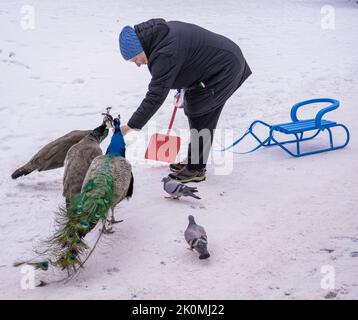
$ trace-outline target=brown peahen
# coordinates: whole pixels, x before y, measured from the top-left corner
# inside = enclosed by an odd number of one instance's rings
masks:
[[[66,199],[66,204],[68,204],[75,195],[81,192],[81,188],[86,174],[89,167],[94,158],[103,154],[99,144],[108,136],[108,130],[106,127],[106,123],[107,115],[102,125],[96,128],[87,135],[80,141],[71,147],[68,151],[65,160],[65,167],[63,179],[63,195]]]
[[[41,171],[49,170],[58,168],[63,167],[65,158],[68,151],[73,145],[77,143],[81,140],[86,136],[91,133],[91,130],[74,130],[59,138],[51,142],[46,145],[41,149],[24,165],[13,172],[11,176],[14,180],[21,176],[27,175],[32,172],[36,170]]]

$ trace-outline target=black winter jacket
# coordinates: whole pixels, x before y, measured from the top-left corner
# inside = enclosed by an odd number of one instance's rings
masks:
[[[187,117],[196,117],[210,112],[216,108],[222,106],[225,102],[250,75],[251,71],[238,45],[226,37],[209,31],[196,25],[177,21],[166,21],[162,19],[152,19],[134,27],[148,60],[148,68],[152,76],[146,96],[139,107],[127,123],[129,127],[139,129],[143,127],[165,101],[170,89],[186,88],[184,110]],[[197,83],[204,82],[204,88]]]

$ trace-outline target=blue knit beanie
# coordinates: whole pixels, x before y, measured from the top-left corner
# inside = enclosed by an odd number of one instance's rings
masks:
[[[125,26],[122,30],[119,36],[119,42],[120,50],[122,55],[125,60],[129,60],[131,59],[143,51],[144,51],[141,44],[139,39],[134,29],[130,26]]]

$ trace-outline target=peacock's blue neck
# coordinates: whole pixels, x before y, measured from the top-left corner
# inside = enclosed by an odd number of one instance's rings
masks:
[[[111,142],[107,149],[106,154],[108,155],[125,157],[125,150],[126,152],[125,142],[122,134],[120,129],[120,125],[119,121],[115,123],[115,131],[111,139]]]

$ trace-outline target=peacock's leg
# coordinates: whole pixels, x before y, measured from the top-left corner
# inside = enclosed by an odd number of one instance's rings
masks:
[[[112,215],[111,216],[111,220],[108,221],[112,224],[114,224],[119,223],[124,221],[122,220],[115,220],[114,212],[114,208],[111,208]]]
[[[103,220],[103,228],[102,226],[103,230],[103,233],[106,234],[111,234],[115,232],[113,231],[111,226],[107,227],[106,228],[106,224],[107,220]]]

